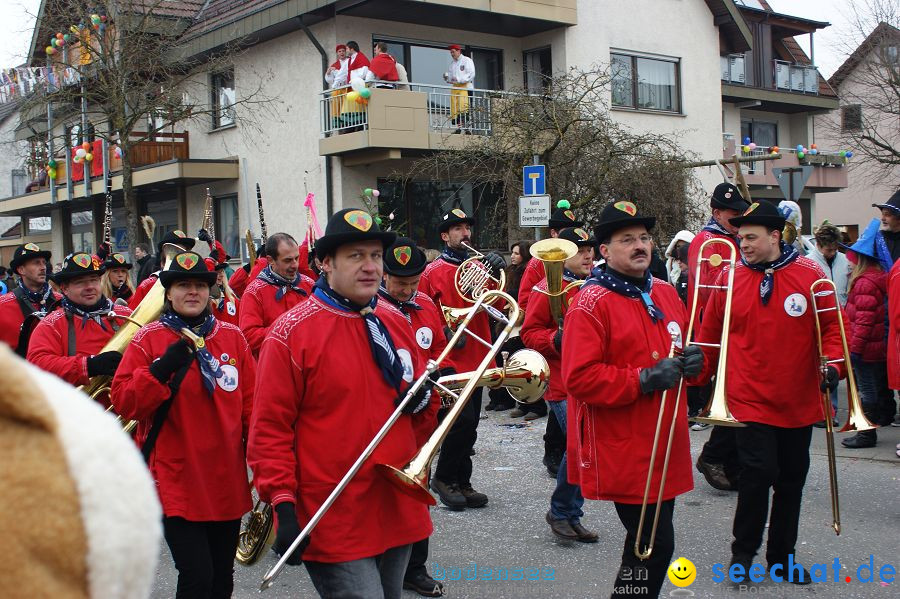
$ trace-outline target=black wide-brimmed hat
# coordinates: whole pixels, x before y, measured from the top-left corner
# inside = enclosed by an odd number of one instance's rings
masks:
[[[737,186],[731,183],[724,182],[717,185],[713,193],[710,203],[712,208],[721,209],[730,209],[742,212],[748,209],[750,205],[742,196]]]
[[[10,269],[13,273],[18,266],[24,264],[25,262],[34,258],[43,258],[50,261],[52,255],[51,252],[41,250],[38,244],[30,243],[18,246],[15,250],[13,257],[10,263]]]
[[[589,234],[586,230],[580,227],[568,227],[559,232],[558,238],[564,239],[573,242],[579,247],[588,246],[593,247],[596,243],[596,239]]]
[[[105,271],[105,267],[98,257],[82,252],[69,255],[64,259],[62,269],[52,275],[53,281],[59,284],[84,275],[94,275],[101,276]]]
[[[474,226],[476,221],[473,217],[469,217],[461,208],[455,208],[443,216],[438,228],[439,233],[447,232],[451,227],[460,224],[469,224],[470,226]]]
[[[197,254],[191,251],[185,251],[175,255],[168,269],[160,272],[159,278],[163,286],[168,289],[174,282],[182,280],[198,280],[205,283],[210,286],[216,284],[217,273],[208,269],[204,260]]]
[[[770,202],[762,201],[752,203],[741,216],[729,219],[729,221],[733,226],[738,227],[746,224],[766,226],[781,230],[784,228],[786,219],[777,206]]]
[[[887,208],[899,213],[900,213],[900,188],[888,199],[887,203],[879,204],[873,202],[872,206],[881,209]]]
[[[129,263],[121,253],[114,253],[109,255],[103,264],[105,270],[108,270],[120,268],[131,270],[134,264]]]
[[[412,239],[405,237],[399,237],[385,252],[383,263],[384,272],[393,276],[404,277],[414,276],[423,272],[427,264],[427,259],[423,251],[417,247]]]
[[[385,249],[396,240],[396,233],[382,231],[373,217],[365,211],[360,209],[344,209],[334,214],[328,221],[324,235],[316,240],[315,250],[317,259],[321,260],[338,247],[349,242],[372,240],[380,241]]]
[[[572,227],[582,227],[584,222],[576,219],[575,213],[571,210],[571,204],[566,200],[560,200],[557,204],[556,210],[552,214],[549,220],[549,228],[557,230]]]
[[[167,232],[159,243],[159,249],[165,244],[168,243],[176,245],[182,248],[186,251],[191,250],[196,243],[196,239],[189,237],[182,231],[177,229]]]
[[[225,270],[227,268],[228,264],[224,262],[217,262],[213,257],[208,257],[204,260],[208,270],[217,272],[221,270]]]
[[[601,243],[617,230],[634,225],[644,225],[648,231],[654,227],[656,218],[639,214],[636,205],[629,201],[616,201],[606,205],[601,213],[600,220],[594,230],[595,238]]]

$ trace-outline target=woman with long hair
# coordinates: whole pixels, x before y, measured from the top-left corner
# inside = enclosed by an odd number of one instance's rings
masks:
[[[130,271],[133,265],[127,261],[123,255],[119,253],[113,253],[108,256],[104,263],[105,271],[101,279],[101,290],[104,295],[114,301],[121,299],[127,302],[129,298],[133,295],[135,288],[131,280]]]

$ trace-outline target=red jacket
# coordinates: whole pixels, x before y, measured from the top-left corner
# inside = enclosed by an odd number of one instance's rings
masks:
[[[105,329],[92,320],[87,320],[82,327],[81,317],[73,316],[72,323],[75,334],[75,342],[74,355],[69,356],[69,320],[62,308],[57,308],[37,325],[31,337],[27,355],[28,361],[73,385],[84,385],[90,381],[87,371],[87,358],[99,353],[115,332],[108,318],[103,319]],[[131,310],[124,306],[114,305],[114,312],[126,316],[131,315]],[[126,321],[113,319],[117,327],[123,325]]]
[[[457,293],[454,282],[454,278],[458,265],[450,263],[442,258],[438,258],[427,265],[420,282],[419,291],[430,297],[436,305],[457,308],[467,308],[474,305],[465,300]],[[487,348],[473,339],[468,338],[462,349],[453,349],[449,356],[451,365],[460,373],[476,370],[487,353]],[[486,312],[481,312],[471,321],[469,330],[488,342],[491,343],[491,332],[489,318]]]
[[[877,267],[871,267],[855,280],[849,292],[845,309],[848,322],[844,325],[848,328],[848,345],[851,353],[860,355],[864,362],[882,362],[886,360],[887,341],[885,328],[887,312],[887,273]]]
[[[900,261],[896,261],[890,271],[888,278],[888,321],[889,325],[888,334],[887,357],[888,384],[891,389],[900,389]]]
[[[520,331],[520,335],[525,346],[541,353],[547,361],[550,371],[549,385],[544,399],[548,401],[560,401],[566,399],[566,391],[561,370],[561,356],[554,345],[553,340],[558,330],[558,324],[551,316],[548,296],[543,293],[536,292],[531,295],[530,310],[526,311],[525,319]],[[574,287],[567,292],[563,306],[563,315],[565,315],[569,306],[580,289]],[[537,285],[537,289],[546,291],[547,287],[546,280]]]
[[[803,427],[823,419],[822,395],[819,388],[821,378],[814,317],[810,297],[810,287],[814,281],[825,276],[820,267],[808,258],[798,257],[796,261],[774,272],[772,297],[765,307],[761,302],[759,289],[764,273],[749,269],[739,261],[735,270],[726,383],[728,405],[734,417],[743,422],[757,422],[785,428]],[[697,341],[708,343],[720,343],[725,297],[725,290],[713,290],[706,306]],[[842,348],[835,312],[825,312],[819,315],[822,321],[825,353],[831,358],[841,358]],[[706,359],[703,372],[698,382],[705,382],[715,373],[718,360],[718,349],[704,348]],[[834,296],[823,296],[818,299],[820,309],[834,306]],[[723,270],[718,280],[722,286],[726,283],[727,270]],[[834,365],[842,373],[844,368],[839,364]]]
[[[306,524],[395,409],[396,390],[388,384],[374,360],[363,320],[360,315],[335,308],[315,296],[285,314],[274,325],[262,346],[248,453],[248,459],[260,497],[274,505],[295,501],[300,527]],[[375,556],[388,549],[425,539],[433,531],[426,505],[402,493],[374,468],[380,462],[400,467],[418,452],[412,421],[418,416],[402,415],[335,502],[312,535],[303,559],[326,562],[343,562]],[[380,302],[374,311],[386,326],[407,369],[406,383],[422,370],[411,331],[400,312]]]
[[[283,314],[292,308],[308,299],[314,285],[314,281],[307,277],[301,276],[299,287],[303,290],[303,294],[289,289],[279,302],[275,297],[279,288],[258,278],[254,279],[247,287],[241,298],[241,307],[239,317],[240,328],[247,340],[255,357],[259,356],[260,348],[270,326]]]
[[[739,260],[740,254],[733,238],[708,231],[702,230],[694,238],[689,245],[688,264],[688,297],[687,308],[689,316],[694,296],[696,267],[699,259],[700,246],[706,241],[713,238],[725,240],[735,247],[735,256]],[[709,262],[704,262],[701,267],[701,282],[706,285],[712,285],[718,276],[716,271],[724,267],[712,267]],[[720,254],[724,259],[728,259],[728,252],[726,247],[720,244],[716,244],[705,250],[703,257],[708,258],[714,254]],[[701,317],[711,291],[709,288],[700,289],[697,313],[697,318]],[[699,322],[694,322],[694,330],[699,329]]]
[[[217,320],[238,326],[239,325],[240,301],[236,296],[230,299],[227,296],[221,311],[219,308],[219,300],[211,299],[211,311]]]
[[[651,299],[666,317],[654,324],[640,299],[632,299],[598,286],[583,287],[567,312],[563,339],[562,368],[564,383],[568,395],[567,419],[568,480],[574,484],[579,484],[585,497],[633,504],[642,502],[653,439],[661,403],[662,391],[651,395],[640,393],[639,370],[652,366],[668,355],[672,342],[670,332],[686,331],[686,309],[670,283],[654,279]],[[667,444],[669,428],[674,413],[677,419],[663,499],[668,500],[693,489],[685,385],[677,414],[675,409],[675,390],[668,393],[659,445],[661,457]],[[663,462],[661,458],[655,461],[651,490],[651,502],[656,502]]]
[[[139,304],[158,280],[158,272],[154,272],[141,282],[133,294],[128,301],[128,306],[132,311],[136,309]]]
[[[212,331],[205,339],[207,349],[220,361],[224,376],[218,379],[212,398],[203,385],[198,363],[192,362],[162,426],[150,459],[149,468],[156,483],[164,514],[169,517],[176,516],[192,521],[220,521],[237,519],[251,509],[250,496],[245,457],[245,445],[253,403],[253,390],[255,382],[255,363],[245,339],[235,325],[217,322]],[[150,373],[148,366],[180,338],[178,334],[156,321],[140,329],[126,350],[112,385],[112,403],[122,418],[139,420],[135,441],[142,446],[150,430],[155,412],[170,395],[170,389]]]
[[[18,300],[12,291],[16,288],[13,286],[7,294],[0,295],[0,342],[6,343],[14,352],[17,348],[22,324],[24,323],[25,317]],[[57,302],[61,299],[59,294],[52,292],[51,293]],[[41,306],[37,304],[32,304],[33,311],[37,311]]]
[[[229,286],[239,298],[244,294],[246,287],[250,281],[249,274],[243,267],[236,269],[229,279]]]
[[[521,279],[517,301],[521,310],[526,310],[533,288],[541,282],[546,280],[546,276],[544,266],[542,261],[537,259],[531,259],[527,265]]]
[[[371,60],[369,66],[370,71],[375,75],[377,80],[388,81],[399,81],[396,65],[396,60],[390,55],[386,53],[382,53],[374,56]]]

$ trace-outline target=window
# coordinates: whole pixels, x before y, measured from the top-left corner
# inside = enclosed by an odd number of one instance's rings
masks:
[[[660,59],[614,53],[611,57],[612,95],[612,105],[619,107],[674,112],[680,112],[680,96],[678,71],[679,63],[677,59]]]
[[[763,155],[769,152],[768,148],[778,145],[778,130],[777,123],[752,119],[742,119],[741,124],[741,140],[749,137],[758,147],[750,153],[752,155]],[[745,164],[749,173],[764,172],[767,162],[750,162]]]
[[[49,216],[26,217],[26,235],[33,235],[50,234],[51,230],[51,217]]]
[[[862,129],[862,110],[860,104],[842,106],[841,111],[841,127],[842,131],[857,131]]]
[[[539,49],[523,52],[524,83],[524,88],[528,93],[539,94],[546,91],[552,77],[552,70],[551,49],[547,47]]]
[[[442,75],[447,71],[451,58],[446,43],[397,40],[375,36],[372,43],[381,41],[388,45],[388,53],[406,68],[410,83],[447,86],[447,84]],[[474,87],[482,89],[503,90],[502,51],[494,49],[470,47],[464,47],[463,54],[470,57],[474,62],[476,74]]]
[[[231,70],[227,72],[213,74],[211,84],[213,119],[212,125],[214,129],[225,127],[235,124],[235,113],[234,109],[235,99],[235,95],[234,72]]]
[[[25,168],[16,168],[11,170],[11,197],[19,196],[25,193],[25,189],[28,182],[27,174]]]
[[[71,218],[72,252],[77,253],[81,252],[90,253],[94,253],[93,214],[89,209],[88,211],[72,212]]]
[[[238,212],[238,202],[237,195],[230,195],[214,199],[215,207],[215,234],[217,239],[222,245],[229,256],[236,257],[241,256],[241,238],[239,229]]]

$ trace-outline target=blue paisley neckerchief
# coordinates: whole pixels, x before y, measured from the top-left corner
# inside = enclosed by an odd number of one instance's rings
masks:
[[[39,305],[45,305],[46,300],[51,296],[52,292],[49,283],[45,282],[42,288],[38,291],[32,291],[25,286],[24,281],[20,278],[18,285],[31,303]]]
[[[299,286],[302,277],[299,271],[293,281],[290,281],[273,271],[269,265],[259,273],[257,277],[269,284],[280,287],[275,296],[276,301],[280,301],[284,297],[288,290],[292,290],[297,292],[304,296],[309,294]]]
[[[445,245],[440,257],[446,261],[456,265],[460,264],[468,258],[468,252],[465,250],[456,250]]]
[[[702,230],[711,232],[728,238],[736,241],[736,237],[713,218],[711,218],[708,222],[703,228]]]
[[[741,260],[743,265],[755,271],[765,273],[760,285],[759,291],[761,300],[763,305],[767,305],[773,292],[774,272],[792,263],[800,254],[793,245],[789,245],[782,241],[780,243],[781,254],[779,258],[771,262],[751,264],[747,262],[742,256]]]
[[[414,301],[410,300],[403,301],[395,298],[389,294],[383,283],[382,284],[379,289],[379,295],[387,301],[399,309],[404,315],[408,315],[413,310],[422,310],[423,308]]]
[[[665,318],[663,313],[654,303],[651,298],[651,293],[653,285],[653,278],[649,271],[645,273],[646,281],[643,289],[621,278],[610,272],[603,270],[599,267],[595,267],[583,288],[593,285],[599,285],[605,288],[630,298],[641,299],[649,316],[654,324]]]
[[[101,296],[100,301],[88,310],[63,296],[60,304],[65,311],[81,318],[82,330],[88,321],[93,321],[100,326],[102,330],[107,331],[103,321],[114,309],[114,305],[112,301],[107,298]]]
[[[195,348],[195,357],[199,366],[204,386],[212,397],[215,389],[215,381],[223,375],[219,360],[214,357],[205,345],[199,349]],[[162,324],[179,334],[182,329],[187,328],[202,338],[211,333],[215,325],[216,321],[212,314],[207,314],[203,322],[199,326],[191,327],[178,315],[171,311],[167,311],[159,318]]]

